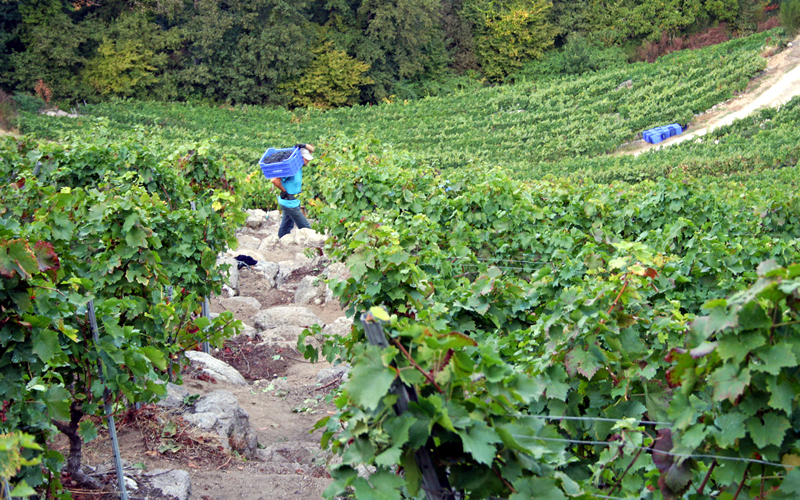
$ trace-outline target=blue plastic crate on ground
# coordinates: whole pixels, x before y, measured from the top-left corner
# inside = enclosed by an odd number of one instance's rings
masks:
[[[643,139],[647,142],[654,144],[658,143],[668,138],[682,133],[683,129],[679,124],[671,124],[666,126],[645,130],[642,134]]]
[[[295,175],[303,165],[302,155],[301,157],[300,149],[295,147],[283,149],[269,148],[264,154],[259,162],[263,175],[268,179],[289,177]],[[290,153],[288,157],[278,162],[274,162],[266,163],[273,154]]]

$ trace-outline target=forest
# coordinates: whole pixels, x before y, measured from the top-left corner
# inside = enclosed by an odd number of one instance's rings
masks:
[[[782,3],[751,0],[667,0],[657,3],[640,0],[387,0],[97,0],[0,0],[0,89],[23,100],[25,95],[66,106],[124,98],[190,102],[326,108],[412,99],[522,80],[539,80],[554,75],[574,74],[646,60],[679,48],[703,46],[774,27]]]

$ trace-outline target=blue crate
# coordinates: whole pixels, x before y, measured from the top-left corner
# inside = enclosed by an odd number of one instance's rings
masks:
[[[683,130],[681,126],[678,123],[646,130],[642,134],[642,138],[647,142],[654,144],[658,143],[670,137],[681,134]]]
[[[259,162],[263,175],[268,179],[277,178],[281,178],[293,176],[299,171],[303,165],[303,161],[299,147],[282,149],[269,148],[262,157]],[[266,159],[273,154],[288,151],[292,152],[289,158],[280,162],[268,164],[263,163]]]
[[[671,124],[667,126],[670,130],[670,135],[672,136],[681,134],[683,130],[681,126],[679,124],[675,123],[676,124]]]
[[[661,127],[644,131],[643,136],[644,140],[650,143],[655,144],[660,142],[664,140],[669,136],[669,131],[664,131]]]

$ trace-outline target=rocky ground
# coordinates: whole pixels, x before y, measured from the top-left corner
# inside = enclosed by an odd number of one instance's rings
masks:
[[[125,464],[129,498],[218,500],[225,499],[279,500],[319,498],[331,480],[326,467],[331,457],[319,448],[320,432],[310,432],[317,421],[331,412],[330,393],[340,385],[346,369],[321,362],[311,365],[296,351],[297,336],[308,326],[320,323],[326,333],[346,334],[352,326],[323,280],[327,277],[347,277],[346,270],[341,264],[331,265],[321,250],[324,237],[307,228],[277,239],[279,213],[254,210],[238,235],[239,248],[221,257],[219,261],[232,264],[230,278],[222,296],[211,299],[211,314],[230,311],[245,324],[245,331],[208,355],[195,350],[186,354],[192,364],[184,372],[182,386],[169,386],[169,397],[158,405],[150,405],[117,418],[121,454]],[[83,461],[89,472],[106,483],[109,491],[116,485],[109,436],[103,433],[85,446]],[[96,499],[104,497],[72,486],[66,481],[75,498]],[[255,266],[238,269],[234,257],[245,254],[258,262]],[[65,441],[56,444],[67,450]],[[119,498],[110,493],[105,498]]]

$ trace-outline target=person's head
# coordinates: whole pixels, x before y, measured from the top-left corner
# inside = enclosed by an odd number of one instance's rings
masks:
[[[307,165],[312,159],[313,161],[313,157],[311,153],[313,149],[306,147],[302,148],[301,148],[300,152],[303,159],[304,165]]]

